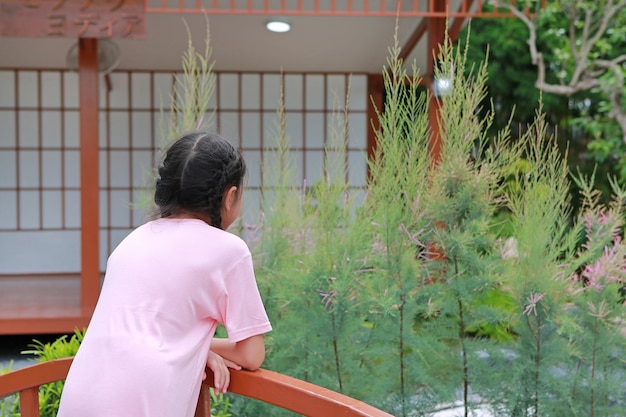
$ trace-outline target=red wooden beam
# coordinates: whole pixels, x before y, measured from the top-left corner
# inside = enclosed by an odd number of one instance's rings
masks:
[[[45,317],[45,311],[39,316],[19,318],[12,317],[4,318],[0,318],[0,335],[15,335],[56,334],[70,333],[76,328],[81,329],[86,328],[90,320],[93,309],[93,305],[88,308],[89,314],[62,317],[52,316]]]
[[[368,98],[367,105],[367,152],[368,160],[373,160],[377,147],[377,133],[380,129],[380,120],[377,111],[382,113],[384,111],[383,106],[383,98],[385,86],[382,74],[368,74],[367,83]],[[367,171],[368,179],[370,174],[369,166]]]
[[[98,97],[98,40],[91,38],[80,38],[79,43],[79,93],[80,115],[80,159],[81,213],[81,305],[83,312],[93,311],[100,292],[99,241],[99,169],[98,110],[99,106]]]
[[[427,73],[429,85],[431,89],[431,97],[429,105],[429,121],[431,131],[430,152],[432,160],[435,164],[439,161],[441,153],[440,115],[439,114],[441,104],[439,99],[435,96],[433,88],[434,84],[434,79],[435,57],[439,55],[440,47],[445,40],[446,18],[430,18],[428,24]],[[446,4],[446,0],[432,0],[434,9],[438,11],[445,10]]]

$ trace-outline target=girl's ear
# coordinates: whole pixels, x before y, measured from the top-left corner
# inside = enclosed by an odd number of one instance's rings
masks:
[[[236,204],[239,196],[238,195],[238,188],[235,186],[231,186],[226,192],[225,196],[224,197],[224,208],[228,211],[232,209]]]

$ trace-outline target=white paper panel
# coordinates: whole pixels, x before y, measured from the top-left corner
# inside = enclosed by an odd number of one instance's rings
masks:
[[[218,133],[223,136],[228,140],[234,145],[237,146],[240,137],[239,126],[239,113],[234,111],[225,111],[221,113],[220,118],[219,129]]]
[[[306,144],[307,148],[314,148],[323,149],[325,141],[325,119],[324,114],[320,113],[306,113]]]
[[[110,123],[109,128],[110,135],[108,139],[108,143],[111,148],[127,148],[130,146],[129,129],[129,115],[127,112],[115,111],[111,111],[109,114]]]
[[[306,95],[306,108],[309,110],[320,110],[324,109],[324,99],[325,95],[324,82],[324,77],[321,75],[306,75],[306,79],[305,83],[306,87],[305,91]]]
[[[54,228],[58,229],[62,227],[62,216],[63,212],[62,207],[62,193],[59,191],[42,191],[42,198],[43,208],[42,217],[43,225],[41,226],[45,229],[50,228],[54,229]]]
[[[17,186],[16,165],[16,152],[12,150],[0,150],[0,187],[13,188]]]
[[[153,76],[153,88],[154,92],[153,103],[152,103],[154,108],[159,109],[170,110],[171,97],[173,85],[173,78],[172,74],[166,73],[155,73]]]
[[[101,227],[108,227],[109,225],[108,219],[109,207],[109,193],[105,190],[99,190],[99,223]]]
[[[349,184],[354,187],[363,186],[367,185],[367,166],[366,151],[350,151],[348,156],[349,158]]]
[[[303,106],[303,75],[288,74],[284,76],[284,84],[285,106],[286,110],[302,110]]]
[[[78,150],[69,150],[65,151],[64,160],[64,183],[65,187],[70,188],[80,188],[80,155]]]
[[[7,147],[14,147],[16,144],[15,113],[15,111],[11,110],[0,110],[0,146]]]
[[[279,107],[280,99],[280,90],[281,78],[279,74],[263,74],[263,109],[273,111]]]
[[[39,160],[39,155],[37,151],[19,151],[19,187],[39,187],[39,171],[40,167]]]
[[[289,138],[290,142],[292,148],[303,148],[303,114],[298,112],[299,113],[286,113],[286,131]]]
[[[222,110],[235,110],[239,108],[239,104],[238,95],[239,95],[238,78],[238,74],[231,74],[225,73],[219,75],[219,108]]]
[[[20,213],[19,220],[19,227],[25,229],[36,229],[40,227],[39,218],[40,200],[38,191],[20,191],[18,196]]]
[[[64,136],[65,146],[71,148],[79,148],[79,115],[78,111],[66,110],[63,116],[65,121],[64,132]]]
[[[129,162],[130,156],[127,151],[110,151],[109,158],[110,169],[109,172],[110,180],[109,187],[130,187],[130,171]]]
[[[110,193],[111,202],[110,206],[111,222],[110,226],[115,227],[130,227],[131,218],[130,211],[131,206],[130,195],[129,191],[122,191],[112,190]]]
[[[104,150],[100,150],[99,153],[99,188],[105,188],[110,184],[108,183],[109,179],[108,175],[109,169],[109,157],[108,152]]]
[[[156,173],[153,171],[152,160],[152,151],[132,151],[132,187],[135,188],[145,189],[151,187],[156,177]]]
[[[320,181],[323,177],[324,151],[308,151],[306,155],[306,171],[305,175],[306,181],[307,186],[311,186],[315,184]]]
[[[107,133],[109,130],[107,114],[106,112],[101,110],[99,113],[98,121],[99,125],[99,135],[98,133],[99,147],[102,148],[106,148],[108,145],[108,139]]]
[[[242,92],[242,101],[241,105],[242,109],[247,110],[256,110],[260,109],[261,104],[260,95],[260,83],[261,77],[257,74],[244,74],[241,76]]]
[[[61,148],[62,144],[61,140],[61,124],[62,116],[60,111],[42,111],[41,114],[42,131],[41,129],[42,141],[42,146],[45,148]]]
[[[78,74],[75,72],[66,72],[63,74],[64,80],[64,107],[69,108],[78,109],[79,105],[78,78]]]
[[[41,152],[42,185],[45,188],[60,188],[62,185],[62,170],[61,151],[53,150],[46,150]]]
[[[13,71],[6,71],[0,70],[0,91],[2,92],[0,95],[0,107],[11,107],[15,106],[15,77]]]
[[[19,134],[18,143],[20,147],[39,147],[39,120],[37,111],[23,110],[18,112]]]
[[[18,74],[18,87],[19,91],[18,96],[18,105],[21,107],[37,107],[39,103],[38,91],[39,85],[37,74],[35,71],[20,71]]]
[[[11,191],[0,191],[0,212],[3,214],[0,217],[0,229],[12,229],[17,227],[17,192]]]
[[[0,273],[10,274],[31,273],[71,273],[80,271],[80,235],[78,231],[20,231],[16,232],[0,232],[0,245],[3,249],[0,253]]]
[[[149,73],[139,73],[131,73],[131,93],[132,97],[131,102],[132,108],[137,109],[146,109],[150,108],[151,98],[150,84],[151,80]]]
[[[351,113],[349,123],[349,146],[352,148],[367,149],[367,115],[364,113]]]
[[[261,136],[260,113],[244,112],[246,113],[242,113],[242,131],[241,133],[242,147],[260,148],[261,144]]]
[[[366,111],[369,99],[367,93],[367,75],[352,75],[349,79],[350,94],[350,98],[349,109],[352,111]]]
[[[343,111],[345,106],[346,82],[346,77],[343,75],[328,75],[327,78],[327,101],[326,105],[328,110],[333,111]]]
[[[64,193],[65,203],[65,228],[80,228],[80,191],[75,191],[69,190]]]
[[[151,113],[147,111],[135,111],[131,113],[132,129],[132,148],[138,148],[149,149],[152,147],[153,137]]]
[[[44,107],[48,107],[59,108],[61,104],[61,97],[60,93],[61,87],[61,73],[56,71],[43,71],[41,74],[41,81],[42,85],[41,94],[41,105]]]
[[[261,151],[244,150],[242,153],[244,158],[246,162],[247,169],[246,186],[251,187],[259,187],[262,182],[261,159]]]
[[[129,89],[128,81],[129,83],[129,74],[126,72],[120,72],[118,73],[114,72],[109,74],[111,86],[111,91],[108,93],[109,97],[109,105],[111,108],[126,109],[130,107]]]

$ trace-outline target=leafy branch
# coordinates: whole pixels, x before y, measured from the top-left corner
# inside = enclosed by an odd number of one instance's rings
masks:
[[[606,94],[612,107],[607,117],[619,123],[623,140],[626,144],[626,109],[621,105],[625,88],[624,65],[626,61],[626,53],[607,59],[594,51],[598,46],[611,32],[616,18],[626,7],[626,0],[608,0],[602,5],[594,1],[578,0],[561,1],[558,6],[550,7],[560,7],[560,13],[568,17],[569,25],[567,29],[569,53],[573,59],[573,69],[565,73],[561,72],[558,77],[560,82],[556,84],[546,80],[546,62],[538,44],[538,21],[510,2],[502,0],[491,0],[492,5],[509,10],[526,25],[529,31],[528,44],[532,62],[538,69],[536,87],[545,92],[563,96],[570,96],[578,92],[599,89]]]

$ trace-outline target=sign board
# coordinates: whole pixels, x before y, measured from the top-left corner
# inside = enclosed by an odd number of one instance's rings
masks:
[[[145,37],[144,0],[0,0],[0,36],[29,37],[58,37],[81,38],[123,38],[136,39]]]

